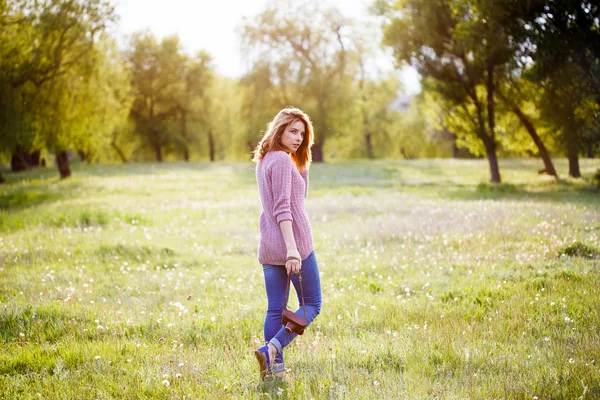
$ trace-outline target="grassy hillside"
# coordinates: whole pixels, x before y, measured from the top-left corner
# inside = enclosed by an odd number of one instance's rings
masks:
[[[600,193],[591,185],[591,176],[600,166],[600,160],[581,160],[584,179],[553,181],[537,175],[538,161],[501,160],[502,185],[489,185],[486,161],[420,160],[334,163],[312,166],[307,210],[312,223],[323,288],[323,311],[306,333],[286,349],[288,380],[260,385],[252,350],[262,344],[262,325],[266,303],[261,267],[256,259],[260,205],[252,163],[96,165],[75,165],[72,179],[59,181],[53,168],[6,175],[8,183],[0,186],[0,398],[308,398],[513,399],[600,398]],[[557,161],[560,176],[566,177],[566,160]]]

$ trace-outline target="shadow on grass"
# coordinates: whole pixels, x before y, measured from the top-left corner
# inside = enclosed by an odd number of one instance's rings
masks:
[[[272,399],[279,398],[283,399],[292,398],[288,392],[289,384],[283,378],[272,376],[267,378],[256,386],[256,390],[260,398]]]
[[[496,184],[486,183],[481,183],[475,186],[469,185],[457,185],[449,186],[439,189],[447,189],[443,193],[444,197],[459,200],[497,200],[551,202],[564,202],[578,204],[597,204],[600,194],[600,190],[590,186],[585,186],[562,181],[564,182],[551,183],[543,185],[518,185],[507,183]]]
[[[336,164],[315,164],[310,176],[311,196],[348,194],[357,195],[377,195],[378,189],[403,191],[425,197],[464,200],[502,200],[564,202],[583,204],[597,203],[600,189],[596,189],[590,176],[580,180],[563,179],[556,182],[549,180],[542,181],[535,179],[519,184],[510,183],[494,184],[477,182],[481,177],[472,171],[478,171],[479,164],[473,162],[459,163],[448,161],[409,162],[380,161],[376,162],[352,162]],[[0,211],[17,211],[41,204],[80,196],[84,190],[87,197],[94,195],[89,191],[102,191],[102,186],[85,186],[87,179],[97,177],[117,177],[121,178],[147,176],[153,180],[162,175],[168,180],[193,180],[210,184],[211,190],[221,188],[224,192],[234,187],[255,185],[254,164],[239,162],[198,162],[192,163],[177,161],[164,163],[98,164],[87,165],[81,163],[73,164],[73,178],[60,182],[55,168],[41,168],[14,174],[5,174],[8,182],[0,186],[4,193],[0,198]],[[512,171],[531,170],[530,163],[512,161],[507,165]],[[123,185],[122,190],[127,191],[127,185]]]
[[[45,203],[53,202],[72,197],[77,193],[81,191],[83,187],[80,182],[66,181],[60,183],[60,186],[53,187],[49,187],[49,185],[61,182],[57,179],[41,183],[34,183],[26,185],[18,186],[13,185],[6,188],[0,198],[0,211],[15,211],[25,209]]]
[[[248,165],[243,163],[201,162],[168,161],[163,163],[153,162],[137,162],[121,164],[87,164],[79,162],[71,164],[72,178],[87,177],[109,177],[121,175],[133,175],[137,176],[170,173],[177,171],[207,171],[223,167],[224,165],[243,168],[244,166],[248,169]],[[8,171],[3,171],[4,178],[6,179],[4,185],[19,183],[28,183],[28,181],[39,180],[50,182],[58,182],[60,179],[57,169],[52,167],[37,167],[32,169],[15,173]],[[254,163],[249,167],[253,170]]]

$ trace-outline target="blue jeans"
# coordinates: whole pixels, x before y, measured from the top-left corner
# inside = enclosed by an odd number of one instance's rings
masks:
[[[282,323],[282,309],[287,281],[287,274],[285,266],[263,264],[263,268],[268,304],[264,326],[264,335],[265,341],[273,344],[278,349],[278,354],[274,362],[273,371],[278,372],[284,369],[283,350],[297,335],[296,333],[287,333]],[[307,324],[308,325],[315,319],[320,312],[322,302],[319,271],[314,250],[302,263],[301,273]],[[292,273],[292,282],[297,293],[300,307],[294,313],[304,318],[298,275]]]

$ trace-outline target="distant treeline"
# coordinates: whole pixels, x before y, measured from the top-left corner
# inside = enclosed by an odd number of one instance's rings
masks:
[[[500,183],[499,156],[540,156],[545,172],[557,176],[550,155],[569,157],[569,175],[579,177],[578,156],[593,157],[600,149],[600,7],[593,1],[516,0],[375,0],[371,6],[372,19],[367,22],[351,20],[325,2],[305,1],[271,1],[258,17],[246,20],[239,28],[240,43],[250,71],[238,80],[217,75],[208,53],[186,54],[177,36],[158,38],[146,31],[132,34],[125,50],[117,49],[114,33],[118,18],[112,5],[104,0],[50,0],[44,1],[0,0],[0,159],[10,163],[12,172],[39,166],[52,154],[62,177],[70,176],[70,159],[74,154],[87,162],[247,159],[269,120],[285,105],[300,107],[312,117],[316,135],[313,156],[315,161],[348,158],[488,157],[491,181]],[[379,73],[370,62],[381,45],[392,53],[399,67],[410,64],[421,74],[422,93],[413,97],[405,96],[395,73]]]

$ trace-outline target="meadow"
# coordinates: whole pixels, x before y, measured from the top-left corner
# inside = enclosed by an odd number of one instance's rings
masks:
[[[535,160],[500,160],[504,184],[490,185],[485,160],[356,161],[314,165],[311,169],[307,212],[311,219],[323,290],[322,312],[305,334],[286,349],[287,379],[261,383],[253,350],[262,344],[262,325],[267,302],[261,268],[256,258],[260,204],[252,163],[183,163],[112,165],[74,165],[72,178],[60,182],[53,167],[6,175],[7,181],[0,188],[0,399],[248,399],[600,399],[600,194],[590,179],[600,165],[599,159],[581,160],[584,179],[561,179],[558,183],[536,173],[541,164]],[[567,160],[556,160],[559,175],[566,176]]]

